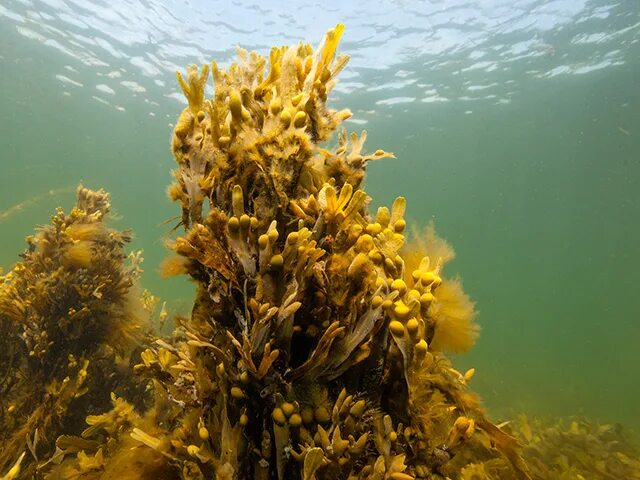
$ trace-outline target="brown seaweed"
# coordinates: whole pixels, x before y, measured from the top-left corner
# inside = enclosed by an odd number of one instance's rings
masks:
[[[129,266],[122,247],[131,239],[128,233],[107,228],[103,222],[110,208],[108,194],[79,187],[76,207],[67,215],[60,209],[53,217],[51,226],[43,227],[34,235],[27,238],[28,248],[22,255],[22,260],[0,279],[0,470],[22,469],[23,473],[33,472],[37,462],[54,454],[56,438],[62,434],[79,434],[84,428],[84,419],[89,413],[105,411],[110,405],[109,392],[117,391],[131,396],[139,395],[142,387],[136,383],[129,365],[130,355],[140,343],[147,327],[149,314],[137,285],[140,257],[133,255]],[[23,460],[22,452],[29,452]]]
[[[171,339],[158,341],[144,352],[135,372],[152,382],[158,401],[144,416],[123,419],[108,412],[84,436],[99,440],[93,449],[62,463],[52,477],[75,478],[82,472],[109,472],[109,477],[134,478],[127,464],[145,458],[171,478],[264,479],[381,479],[445,478],[459,457],[473,461],[479,448],[487,459],[498,459],[520,478],[529,478],[516,440],[490,423],[467,385],[472,373],[458,374],[433,343],[454,312],[462,319],[465,339],[476,334],[471,319],[474,309],[456,282],[445,303],[439,302],[438,291],[449,284],[441,275],[445,259],[438,253],[405,246],[419,261],[408,266],[403,257],[405,200],[400,198],[371,217],[362,185],[366,163],[393,155],[382,150],[364,153],[365,135],[339,133],[335,149],[321,146],[350,114],[349,110],[333,111],[326,100],[348,58],[335,52],[344,27],[337,25],[315,51],[306,44],[272,48],[269,59],[238,49],[238,61],[225,70],[213,63],[214,97],[206,100],[204,93],[210,67],[188,67],[187,76],[177,75],[189,105],[178,117],[171,146],[178,165],[168,196],[181,204],[184,233],[170,245],[177,256],[165,262],[164,273],[187,273],[198,287],[191,317],[176,319],[179,326]]]
[[[154,395],[144,406],[124,389],[91,403],[92,408],[77,408],[72,424],[62,420],[79,392],[82,399],[95,392],[84,383],[105,373],[89,371],[102,348],[111,344],[111,355],[125,355],[140,343],[140,322],[124,299],[141,300],[133,288],[136,266],[123,270],[121,249],[127,235],[91,226],[100,221],[109,202],[104,194],[94,194],[92,207],[84,199],[68,218],[59,212],[52,227],[32,239],[23,266],[17,265],[0,286],[0,326],[7,334],[2,352],[4,391],[34,408],[55,408],[63,424],[54,454],[36,459],[28,473],[52,479],[381,480],[637,478],[638,455],[607,428],[572,422],[570,429],[525,421],[499,426],[492,423],[469,385],[476,371],[457,372],[445,353],[468,350],[478,336],[474,307],[457,279],[448,279],[443,272],[454,251],[430,229],[406,241],[405,200],[401,198],[371,214],[362,182],[368,162],[394,156],[382,150],[365,153],[366,132],[349,134],[339,126],[351,113],[328,108],[327,99],[349,57],[336,54],[344,26],[336,25],[316,50],[306,44],[272,48],[268,59],[239,48],[237,61],[226,68],[193,65],[177,77],[188,103],[176,122],[171,145],[177,164],[167,195],[180,204],[183,233],[169,244],[173,254],[161,267],[165,276],[186,274],[198,286],[191,315],[175,318],[176,328],[170,337],[155,337],[141,352],[132,370]],[[3,441],[2,466],[9,480],[21,474],[23,443],[19,436]],[[59,358],[61,367],[46,388],[32,390],[29,362]],[[59,300],[70,293],[55,288],[81,289],[84,303],[73,310]],[[213,75],[214,96],[204,98],[210,69]],[[95,337],[94,349],[67,350]],[[34,292],[28,289],[45,278],[57,279]],[[24,423],[14,431],[32,432],[37,422]],[[583,451],[603,456],[602,461],[583,457]],[[37,451],[33,435],[25,446]],[[94,281],[82,280],[95,267]],[[80,311],[82,323],[71,322]],[[327,144],[337,131],[336,145]]]

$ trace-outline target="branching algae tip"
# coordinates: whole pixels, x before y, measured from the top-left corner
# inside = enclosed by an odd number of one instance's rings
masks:
[[[457,281],[444,278],[442,269],[454,252],[431,231],[405,244],[404,198],[370,215],[362,185],[367,163],[393,155],[382,150],[364,153],[365,134],[349,134],[338,128],[351,112],[330,110],[326,101],[348,56],[335,54],[344,26],[336,25],[316,50],[305,44],[272,48],[269,60],[239,48],[237,61],[226,70],[211,64],[215,96],[204,98],[210,65],[188,67],[186,77],[178,73],[178,81],[188,101],[175,126],[171,145],[177,164],[168,196],[181,205],[183,234],[170,244],[173,254],[162,265],[164,275],[187,274],[198,287],[191,316],[175,318],[176,329],[168,339],[154,336],[146,330],[153,299],[135,288],[139,262],[125,268],[122,248],[128,236],[102,225],[109,201],[105,193],[79,189],[78,206],[67,217],[60,211],[49,226],[30,239],[23,261],[2,279],[0,294],[2,392],[0,420],[3,428],[0,467],[5,479],[24,478],[76,479],[357,480],[534,479],[515,436],[490,422],[468,385],[475,371],[457,373],[444,354],[470,349],[478,333],[472,304]],[[336,148],[322,147],[338,131]]]

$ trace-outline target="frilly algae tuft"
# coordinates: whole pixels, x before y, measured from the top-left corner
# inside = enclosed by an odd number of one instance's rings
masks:
[[[370,215],[362,183],[368,162],[394,155],[383,150],[365,151],[366,132],[347,134],[339,125],[352,114],[347,110],[335,111],[327,106],[327,99],[349,57],[335,54],[344,28],[341,24],[328,32],[317,50],[306,44],[272,48],[268,59],[239,48],[237,61],[225,70],[212,63],[214,97],[204,98],[210,68],[191,66],[176,77],[189,103],[177,120],[171,143],[177,166],[168,196],[181,205],[184,233],[169,245],[174,254],[162,264],[163,276],[187,274],[198,288],[191,315],[175,318],[176,328],[170,337],[150,339],[132,370],[138,376],[137,388],[152,391],[152,398],[128,395],[132,389],[110,394],[111,411],[102,405],[112,383],[86,388],[70,356],[86,372],[107,345],[124,357],[141,342],[142,319],[127,304],[137,269],[124,269],[120,249],[128,238],[99,224],[109,201],[104,193],[91,194],[93,209],[80,204],[68,218],[59,212],[52,226],[32,239],[24,262],[17,265],[0,286],[0,324],[7,347],[0,352],[7,378],[19,385],[2,404],[2,425],[14,430],[1,456],[5,479],[19,476],[24,456],[22,437],[47,423],[30,412],[52,408],[68,414],[72,397],[94,394],[101,399],[90,408],[75,408],[74,422],[87,421],[83,428],[53,429],[48,438],[64,432],[46,457],[29,459],[29,472],[50,479],[403,480],[571,478],[572,457],[557,478],[549,475],[534,457],[529,468],[527,454],[542,456],[545,447],[520,423],[505,429],[491,423],[469,385],[475,371],[456,372],[444,353],[468,350],[478,335],[474,307],[457,280],[447,280],[442,269],[454,251],[430,229],[405,242],[404,197]],[[61,365],[48,387],[32,385],[42,359],[53,359]],[[633,466],[632,452],[626,450],[613,458]],[[99,340],[94,350],[79,346],[88,335]],[[337,131],[337,146],[330,148],[324,145]],[[65,300],[79,296],[72,313]],[[8,415],[24,408],[14,424]],[[67,288],[51,297],[47,288]],[[35,371],[21,371],[35,361]],[[46,287],[47,277],[60,279]],[[547,430],[542,438],[557,439]]]

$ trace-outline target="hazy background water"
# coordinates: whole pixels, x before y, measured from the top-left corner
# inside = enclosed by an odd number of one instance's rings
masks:
[[[1,0],[0,11],[0,263],[7,270],[23,248],[23,238],[38,224],[46,223],[56,206],[71,207],[77,182],[110,190],[119,228],[132,228],[136,234],[135,248],[145,249],[144,285],[169,302],[172,312],[189,309],[191,287],[181,280],[161,281],[155,272],[164,255],[162,222],[180,213],[163,195],[174,163],[169,151],[171,126],[183,106],[173,72],[193,62],[230,62],[236,45],[266,53],[271,45],[307,40],[317,45],[324,31],[339,21],[347,25],[341,50],[353,56],[333,99],[336,107],[348,106],[356,113],[348,128],[369,130],[368,150],[392,149],[399,158],[370,165],[367,187],[376,204],[390,204],[398,194],[407,196],[410,220],[423,225],[433,219],[440,234],[454,245],[459,256],[448,273],[459,273],[480,311],[481,337],[473,351],[454,360],[459,367],[476,366],[474,382],[494,416],[504,418],[517,412],[560,415],[582,413],[592,418],[640,429],[640,300],[640,2],[636,0],[455,0],[363,2],[240,2],[170,1]]]

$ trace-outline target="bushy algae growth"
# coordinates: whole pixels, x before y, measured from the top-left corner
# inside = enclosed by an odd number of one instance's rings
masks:
[[[99,413],[110,407],[110,392],[115,391],[132,399],[141,398],[141,390],[134,381],[129,362],[130,354],[139,344],[145,331],[149,313],[136,286],[141,258],[134,256],[130,266],[122,249],[130,237],[128,233],[109,229],[103,223],[110,206],[108,195],[102,191],[95,192],[79,187],[76,207],[67,215],[60,209],[52,219],[52,225],[43,228],[28,238],[28,248],[11,271],[0,279],[0,472],[7,471],[28,447],[29,453],[19,464],[24,474],[32,472],[34,463],[53,454],[56,440],[60,434],[80,434],[85,428],[84,418],[91,413]]]
[[[394,155],[379,149],[367,154],[364,134],[349,134],[338,128],[351,112],[327,107],[327,98],[348,58],[335,52],[344,27],[340,25],[329,31],[316,51],[306,44],[272,48],[269,59],[239,49],[237,62],[225,70],[212,63],[214,97],[204,98],[210,67],[189,66],[186,77],[177,76],[188,103],[176,122],[171,146],[178,166],[167,194],[181,205],[183,234],[170,244],[173,254],[161,266],[164,276],[187,274],[198,288],[191,315],[174,319],[177,327],[169,338],[155,338],[141,353],[133,370],[154,397],[135,406],[125,392],[111,395],[112,409],[87,416],[88,428],[59,438],[54,456],[39,463],[38,475],[53,479],[380,480],[509,479],[552,478],[532,475],[516,437],[490,422],[469,385],[475,371],[457,372],[444,354],[471,348],[478,333],[473,306],[458,281],[445,279],[442,269],[454,252],[430,230],[405,242],[404,198],[370,215],[362,183],[368,162]],[[125,301],[133,280],[118,256],[94,275],[121,272],[109,281],[86,280],[95,262],[109,260],[125,238],[60,216],[52,229],[39,234],[26,258],[46,262],[45,253],[53,255],[56,272],[78,276],[59,280],[72,291],[59,291],[51,305],[81,286],[87,309],[102,304],[105,322],[91,322],[83,304],[56,314],[33,306],[11,311],[29,292],[17,290],[16,280],[5,280],[2,295],[6,321],[23,325],[28,358],[64,351],[51,396],[36,396],[32,402],[68,402],[85,391],[83,371],[91,367],[96,352],[67,354],[69,339],[95,338],[96,349],[109,345],[122,356],[138,342],[139,322],[128,317],[129,308],[112,310]],[[20,463],[19,438],[3,457]],[[36,421],[20,426],[22,436]],[[13,467],[6,478],[15,478],[18,467]],[[84,410],[77,409],[76,421],[82,421]],[[40,282],[36,277],[24,279],[29,285]],[[334,148],[326,142],[337,132]],[[528,445],[533,440],[514,431]],[[41,333],[63,331],[54,338]],[[46,328],[32,328],[48,321]]]
[[[188,68],[186,77],[177,76],[189,104],[178,117],[171,146],[178,165],[168,196],[180,203],[185,233],[170,246],[175,253],[163,266],[164,274],[188,273],[198,288],[191,317],[178,319],[175,335],[146,349],[134,371],[154,384],[156,403],[142,416],[118,399],[114,410],[90,421],[92,427],[84,436],[96,442],[76,456],[71,455],[51,474],[55,478],[75,478],[81,475],[98,478],[337,479],[403,480],[454,476],[466,463],[496,460],[491,468],[508,470],[518,478],[529,478],[515,440],[488,420],[467,385],[474,371],[462,374],[454,370],[437,346],[467,349],[474,340],[473,308],[457,283],[448,283],[441,270],[451,251],[441,245],[430,254],[418,244],[405,246],[404,198],[370,216],[362,183],[367,162],[394,155],[379,149],[368,155],[364,149],[365,135],[338,133],[336,148],[322,147],[351,112],[328,109],[327,98],[348,58],[335,53],[343,29],[340,25],[328,32],[318,50],[303,44],[271,49],[269,61],[255,53],[238,50],[238,61],[225,70],[213,63],[214,98],[204,98],[210,66]]]

